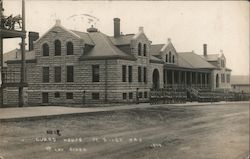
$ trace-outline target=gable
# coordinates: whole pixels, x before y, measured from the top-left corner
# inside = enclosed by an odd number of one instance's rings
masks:
[[[148,38],[147,37],[144,32],[140,32],[134,36],[133,39],[133,40],[147,42],[149,45],[150,43],[150,42]]]
[[[60,33],[67,34],[70,36],[72,36],[74,38],[80,39],[80,36],[69,30],[60,25],[55,25],[51,28],[38,39],[33,43],[38,43],[47,36],[52,34],[56,34],[55,35],[59,33],[60,35]]]
[[[160,52],[160,56],[164,61],[168,63],[177,64],[178,62],[178,55],[176,50],[171,42],[168,42],[170,43],[164,45],[161,49]]]

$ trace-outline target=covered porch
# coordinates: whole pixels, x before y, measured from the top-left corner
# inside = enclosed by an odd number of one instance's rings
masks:
[[[173,66],[165,65],[164,67],[163,74],[164,88],[188,88],[205,89],[209,89],[209,91],[212,87],[211,82],[211,71],[208,69],[198,69],[182,68]]]

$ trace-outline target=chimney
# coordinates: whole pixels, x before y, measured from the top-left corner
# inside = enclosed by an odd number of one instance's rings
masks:
[[[29,32],[28,37],[29,35],[29,51],[33,50],[34,48],[33,42],[37,40],[39,37],[39,33],[35,32]]]
[[[207,44],[203,44],[203,55],[206,56],[207,56]]]
[[[114,37],[119,37],[120,35],[120,19],[118,18],[114,18]]]
[[[98,32],[97,28],[94,28],[93,24],[91,27],[87,29],[87,32],[91,33],[92,32]]]

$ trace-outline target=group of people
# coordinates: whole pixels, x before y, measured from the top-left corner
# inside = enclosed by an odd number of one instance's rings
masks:
[[[15,25],[18,24],[19,28],[23,27],[21,25],[21,21],[22,19],[21,15],[13,16],[11,13],[11,15],[7,17],[3,16],[1,20],[1,27],[9,30],[13,30],[15,29]]]

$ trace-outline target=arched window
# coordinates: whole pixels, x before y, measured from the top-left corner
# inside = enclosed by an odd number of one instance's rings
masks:
[[[141,46],[142,47],[140,42],[138,45],[138,56],[141,56],[141,48],[142,50]]]
[[[60,56],[61,54],[61,42],[59,40],[55,40],[54,44],[55,46],[55,56]]]
[[[168,54],[166,54],[166,62],[168,62]]]
[[[67,55],[73,55],[74,54],[73,43],[72,42],[68,42],[67,45]]]
[[[49,56],[49,47],[47,43],[44,43],[42,46],[43,56]]]
[[[145,43],[143,46],[143,51],[145,57],[147,54],[147,45]]]
[[[175,63],[175,56],[172,57],[172,62]]]
[[[171,58],[172,58],[171,54],[171,50],[169,53],[169,61],[171,64]]]

